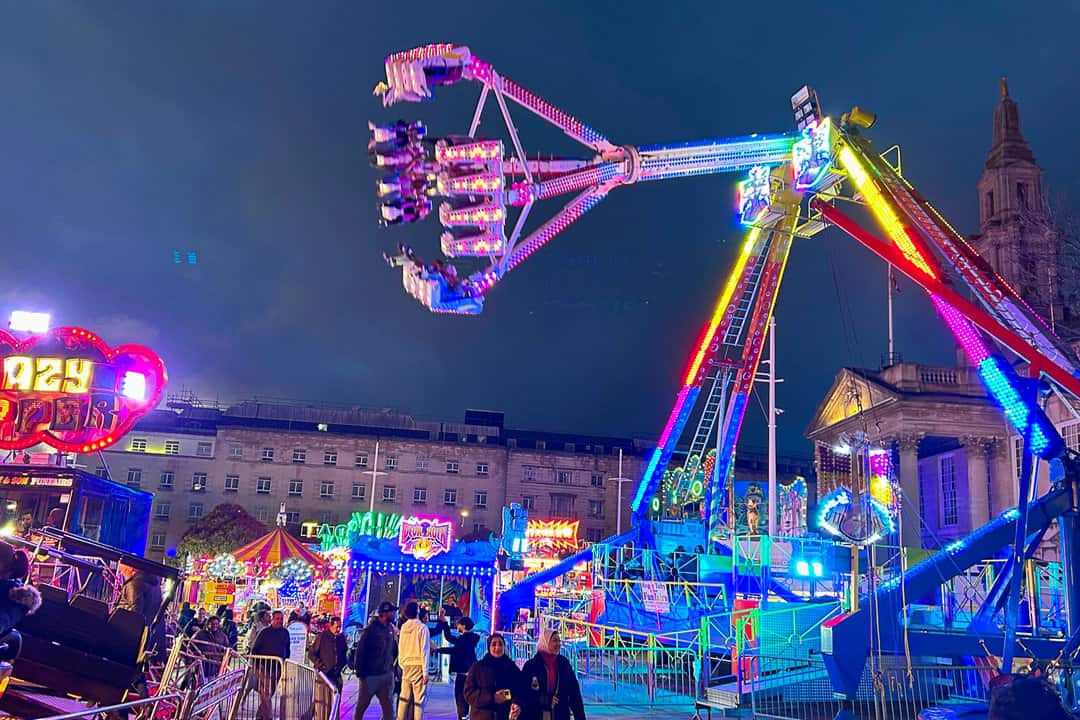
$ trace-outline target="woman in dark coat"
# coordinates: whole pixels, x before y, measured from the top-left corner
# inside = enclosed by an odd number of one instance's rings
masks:
[[[567,658],[559,654],[561,649],[561,640],[556,630],[544,630],[537,644],[537,654],[525,664],[522,670],[523,688],[521,694],[522,720],[570,720],[572,712],[574,720],[585,720],[584,706],[579,684],[572,666]]]
[[[464,688],[467,674],[476,662],[476,648],[480,640],[479,634],[472,632],[474,624],[470,617],[461,617],[456,624],[460,634],[456,636],[451,634],[449,626],[444,620],[440,620],[439,626],[445,638],[452,646],[438,649],[437,653],[450,655],[450,672],[455,674],[455,698],[457,706],[457,718],[462,719],[468,715],[469,708],[464,696]]]
[[[521,712],[518,697],[521,691],[521,672],[514,663],[506,654],[506,646],[504,638],[498,634],[492,634],[488,639],[488,652],[480,661],[473,664],[466,677],[464,684],[464,697],[468,704],[470,720],[517,720]]]

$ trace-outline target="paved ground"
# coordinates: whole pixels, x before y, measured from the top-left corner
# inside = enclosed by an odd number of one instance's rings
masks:
[[[642,717],[665,718],[680,718],[687,720],[693,716],[692,704],[688,703],[684,706],[659,707],[652,709],[646,706],[613,705],[618,699],[614,698],[609,702],[589,701],[589,698],[596,699],[615,694],[608,689],[606,693],[597,687],[587,687],[583,689],[587,698],[586,705],[586,714],[590,717],[600,717],[612,720],[629,720]],[[451,684],[433,682],[429,687],[429,695],[424,715],[425,720],[456,720],[456,711],[453,694],[453,688]],[[359,687],[358,681],[351,677],[346,683],[342,699],[341,720],[352,720]],[[362,720],[380,720],[380,713],[377,700],[373,700]]]

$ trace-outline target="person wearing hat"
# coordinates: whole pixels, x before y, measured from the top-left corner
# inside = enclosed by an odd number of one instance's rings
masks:
[[[450,672],[455,674],[455,697],[457,708],[457,717],[461,720],[469,714],[469,706],[464,695],[466,675],[476,662],[476,650],[481,637],[473,631],[474,623],[469,617],[463,616],[457,619],[456,624],[459,634],[455,636],[451,632],[449,624],[442,617],[441,611],[436,633],[441,632],[450,646],[437,649],[437,653],[450,655]]]
[[[377,613],[363,630],[353,650],[354,667],[360,686],[353,720],[362,720],[365,713],[373,698],[377,698],[382,712],[381,720],[393,720],[394,716],[391,695],[394,685],[394,668],[397,655],[397,644],[395,636],[390,627],[397,607],[385,600],[379,605]]]

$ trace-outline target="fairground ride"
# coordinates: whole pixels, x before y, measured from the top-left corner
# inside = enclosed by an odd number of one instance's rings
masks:
[[[406,291],[435,313],[479,314],[487,293],[530,256],[622,184],[739,171],[738,207],[747,235],[691,357],[672,408],[632,501],[633,529],[606,542],[607,546],[652,546],[654,502],[673,457],[685,454],[684,466],[707,467],[710,473],[702,489],[683,485],[659,501],[685,503],[701,492],[705,545],[717,553],[733,546],[729,488],[736,445],[792,242],[835,225],[921,286],[979,374],[988,392],[1025,443],[1017,506],[927,559],[870,589],[822,628],[821,647],[835,689],[853,697],[869,655],[893,652],[943,657],[978,656],[995,643],[1006,668],[1014,656],[1056,658],[1072,655],[1080,644],[1080,587],[1076,563],[1077,460],[1040,407],[1040,389],[1048,385],[1080,398],[1077,358],[1046,324],[915,189],[865,135],[876,117],[856,107],[836,121],[822,114],[816,93],[806,86],[791,97],[795,130],[772,134],[659,145],[616,145],[598,132],[499,73],[462,46],[437,43],[388,56],[385,81],[376,88],[385,106],[431,99],[434,87],[472,81],[480,85],[480,98],[466,134],[431,141],[420,123],[372,126],[372,164],[387,171],[378,184],[381,220],[387,225],[424,219],[440,197],[441,251],[449,258],[474,258],[487,265],[466,276],[441,261],[424,263],[405,245],[388,262],[401,268]],[[1016,612],[999,612],[1019,605],[1023,565],[1056,519],[1060,532],[1066,623],[1063,635],[1018,634]],[[969,626],[907,633],[906,599],[923,596],[1008,546],[1008,562]],[[824,498],[829,516],[820,527],[855,545],[872,545],[895,533],[897,528],[872,494],[855,488]],[[529,110],[587,148],[586,157],[529,160],[510,113],[511,103]],[[593,557],[591,547],[503,595],[502,611],[527,603],[534,587]],[[476,137],[485,104],[494,99],[511,143]],[[537,202],[570,193],[573,199],[528,233],[524,227]],[[1049,494],[1033,499],[1032,473],[1037,459],[1051,461],[1053,484]],[[737,578],[733,591],[792,599],[768,579],[754,589]],[[847,215],[847,207],[869,213],[885,236],[883,240]],[[918,517],[906,504],[899,514],[900,526],[917,527]],[[1029,377],[1020,377],[999,346],[1018,359]],[[715,444],[713,462],[703,462]]]

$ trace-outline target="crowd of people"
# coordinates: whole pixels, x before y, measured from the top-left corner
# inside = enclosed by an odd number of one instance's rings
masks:
[[[527,661],[521,669],[510,659],[505,638],[497,633],[488,635],[485,654],[478,661],[476,652],[482,638],[473,630],[474,622],[466,616],[455,620],[457,634],[453,633],[445,616],[440,611],[434,631],[448,642],[448,646],[434,650],[450,656],[450,670],[454,677],[456,709],[459,719],[484,720],[558,720],[585,720],[584,704],[579,684],[571,663],[561,653],[561,639],[556,631],[548,630],[541,635],[535,656]],[[406,603],[395,620],[399,609],[389,602],[383,602],[362,631],[351,653],[359,683],[359,693],[353,720],[362,720],[373,700],[378,700],[382,720],[395,720],[393,696],[397,696],[396,720],[422,720],[427,697],[432,640],[426,611],[415,602]]]

